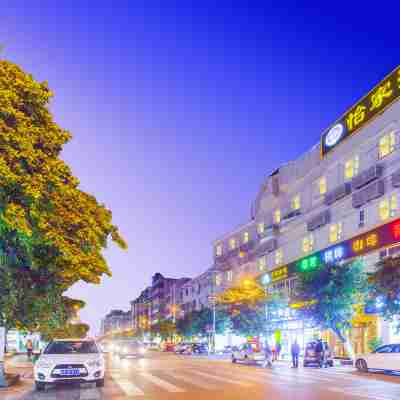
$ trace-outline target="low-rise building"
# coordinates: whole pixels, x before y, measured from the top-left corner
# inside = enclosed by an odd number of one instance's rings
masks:
[[[115,310],[111,310],[105,317],[102,321],[101,326],[102,333],[103,335],[111,333],[115,333],[125,331],[132,328],[132,320],[131,311]]]

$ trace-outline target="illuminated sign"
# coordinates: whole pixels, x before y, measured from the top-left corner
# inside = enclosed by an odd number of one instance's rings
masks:
[[[348,111],[323,134],[321,140],[321,157],[323,157],[337,145],[365,125],[380,113],[388,106],[400,97],[400,65],[390,74],[384,79],[369,93]]]
[[[262,278],[262,283],[263,285],[267,285],[271,282],[271,278],[269,274],[265,274]]]
[[[288,266],[284,266],[284,267],[279,268],[271,272],[271,278],[272,282],[278,281],[279,280],[286,279],[288,276]]]
[[[275,270],[270,273],[271,282],[274,282],[286,279],[298,273],[310,271],[323,265],[327,265],[332,264],[366,254],[373,251],[393,245],[400,242],[400,218],[389,223],[345,241],[339,243],[323,250],[316,252],[306,257],[286,265]]]

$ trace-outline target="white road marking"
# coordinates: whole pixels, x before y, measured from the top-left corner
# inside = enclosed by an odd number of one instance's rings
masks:
[[[186,390],[176,386],[152,374],[143,372],[138,375],[148,380],[154,384],[164,389],[169,392],[185,392]]]
[[[84,389],[86,388],[81,388],[80,391],[80,395],[79,399],[82,400],[96,400],[101,398],[101,394],[99,390],[99,389],[92,388]]]
[[[341,393],[358,397],[365,398],[372,400],[395,400],[394,398],[385,396],[381,396],[367,393],[356,389],[355,390],[350,388],[348,389],[339,388],[335,387],[328,387],[327,389],[331,391]]]
[[[199,380],[200,378],[191,377],[180,373],[169,371],[164,371],[169,375],[170,375],[174,378],[182,381],[204,389],[211,390],[217,390],[219,386],[210,383],[203,380]]]
[[[243,382],[239,380],[235,380],[224,377],[214,375],[210,374],[200,371],[196,370],[192,370],[191,372],[207,378],[212,379],[223,382],[228,383],[234,384],[247,387],[251,386],[250,384]]]
[[[130,381],[126,378],[122,377],[121,375],[116,373],[112,373],[111,375],[114,380],[120,387],[124,392],[126,395],[131,396],[144,396],[144,392]]]

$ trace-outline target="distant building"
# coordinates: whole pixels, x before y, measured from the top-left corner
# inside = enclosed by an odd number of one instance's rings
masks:
[[[131,311],[113,310],[109,313],[108,313],[101,323],[101,330],[103,335],[109,333],[127,330],[132,328],[132,322]]]
[[[191,279],[187,278],[173,278],[165,277],[160,273],[155,273],[152,278],[152,284],[143,291],[136,299],[131,302],[132,325],[135,330],[141,329],[145,331],[150,329],[152,325],[154,325],[164,319],[175,320],[179,311],[179,298],[181,291],[181,287]]]

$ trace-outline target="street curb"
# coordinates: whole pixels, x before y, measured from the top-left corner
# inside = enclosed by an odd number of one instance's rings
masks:
[[[18,374],[6,374],[5,376],[5,380],[4,384],[1,384],[0,382],[0,390],[4,388],[7,388],[16,384],[20,381],[20,375]]]

